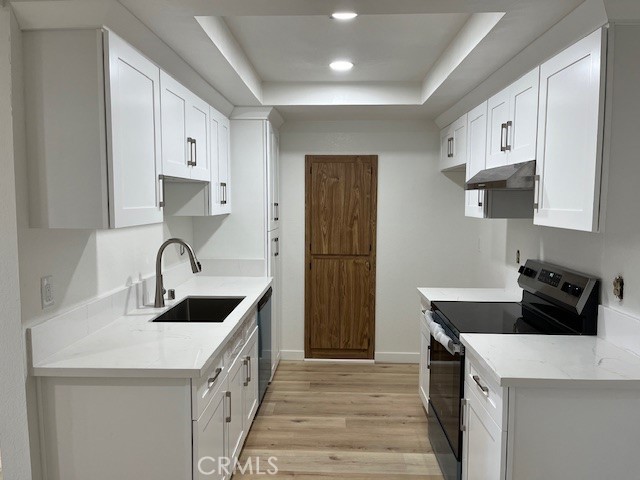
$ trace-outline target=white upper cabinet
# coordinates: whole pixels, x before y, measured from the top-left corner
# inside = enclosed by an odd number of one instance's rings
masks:
[[[467,115],[465,114],[441,132],[441,143],[440,170],[444,171],[464,168],[466,163],[467,147]]]
[[[486,168],[486,156],[487,150],[486,146],[487,138],[487,101],[468,113],[467,134],[467,151],[466,182],[475,175]],[[469,217],[484,218],[485,214],[484,203],[485,192],[481,190],[467,190],[465,193],[465,215]]]
[[[536,68],[507,88],[490,98],[487,105],[487,143],[486,168],[491,168],[528,161],[536,159],[536,145],[538,114],[539,69]]]
[[[108,57],[107,114],[107,134],[111,141],[109,160],[111,209],[110,210],[110,226],[116,228],[163,222],[163,214],[159,206],[159,184],[158,177],[161,173],[159,132],[160,128],[160,104],[159,100],[160,78],[159,68],[121,39],[110,32],[105,32],[105,41]]]
[[[27,130],[30,194],[30,222],[32,227],[102,229],[158,223],[163,221],[159,177],[162,173],[160,133],[160,70],[156,65],[110,31],[101,30],[53,30],[24,32],[25,109]]]
[[[209,120],[210,108],[208,104],[196,96],[192,95],[191,102],[187,111],[187,143],[189,147],[191,172],[190,179],[209,182],[211,178],[209,148]]]
[[[211,167],[210,214],[214,215],[227,214],[231,212],[231,190],[230,139],[230,120],[212,107],[210,109],[210,137],[211,141],[210,160]]]
[[[185,87],[163,71],[161,75],[162,141],[162,158],[164,175],[177,178],[210,181],[209,154],[209,105],[199,98]]]
[[[603,31],[599,30],[570,47],[542,65],[541,76],[537,172],[539,176],[537,187],[537,208],[534,215],[534,224],[586,231],[598,231],[602,161],[603,115],[605,60],[605,40]]]

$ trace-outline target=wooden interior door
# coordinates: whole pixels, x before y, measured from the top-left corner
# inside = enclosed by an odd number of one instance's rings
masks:
[[[375,272],[377,193],[377,156],[306,156],[306,264],[305,287],[305,357],[313,358],[374,359],[375,311]]]

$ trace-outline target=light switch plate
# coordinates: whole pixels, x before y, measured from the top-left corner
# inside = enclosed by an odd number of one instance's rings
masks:
[[[52,276],[46,276],[41,278],[41,298],[42,308],[45,309],[50,307],[54,305],[55,303],[53,288],[53,283]]]

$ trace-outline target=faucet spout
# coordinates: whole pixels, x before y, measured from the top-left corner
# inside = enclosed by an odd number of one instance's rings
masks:
[[[172,244],[179,244],[185,247],[188,254],[192,271],[194,274],[202,271],[202,267],[195,254],[192,247],[182,239],[178,238],[171,238],[164,242],[159,248],[156,259],[156,286],[154,306],[156,308],[161,308],[165,306],[164,295],[165,291],[163,283],[162,268],[162,257],[166,247]]]

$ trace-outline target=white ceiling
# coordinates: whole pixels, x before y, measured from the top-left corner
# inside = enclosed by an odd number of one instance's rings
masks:
[[[102,5],[117,5],[119,9],[109,10],[122,25],[134,25],[126,9],[161,39],[208,83],[235,106],[276,106],[289,118],[310,119],[386,118],[384,116],[433,119],[444,114],[490,77],[492,88],[501,88],[494,75],[529,45],[585,0],[12,0],[12,5],[23,4],[23,10],[47,23],[38,13],[43,5],[56,7],[43,10],[59,16],[57,23],[64,24],[64,16],[93,18]],[[328,63],[339,56],[349,57],[356,64],[351,72],[337,75],[328,68]],[[353,21],[342,23],[327,18],[333,11],[355,10],[360,16]]]
[[[247,16],[225,17],[226,23],[262,80],[270,82],[395,81],[423,81],[430,68],[457,34],[470,15],[457,14],[380,15],[362,15],[349,22],[333,20],[324,15],[294,16]],[[328,67],[329,63],[337,59],[349,59],[356,65],[349,73],[331,71]]]

